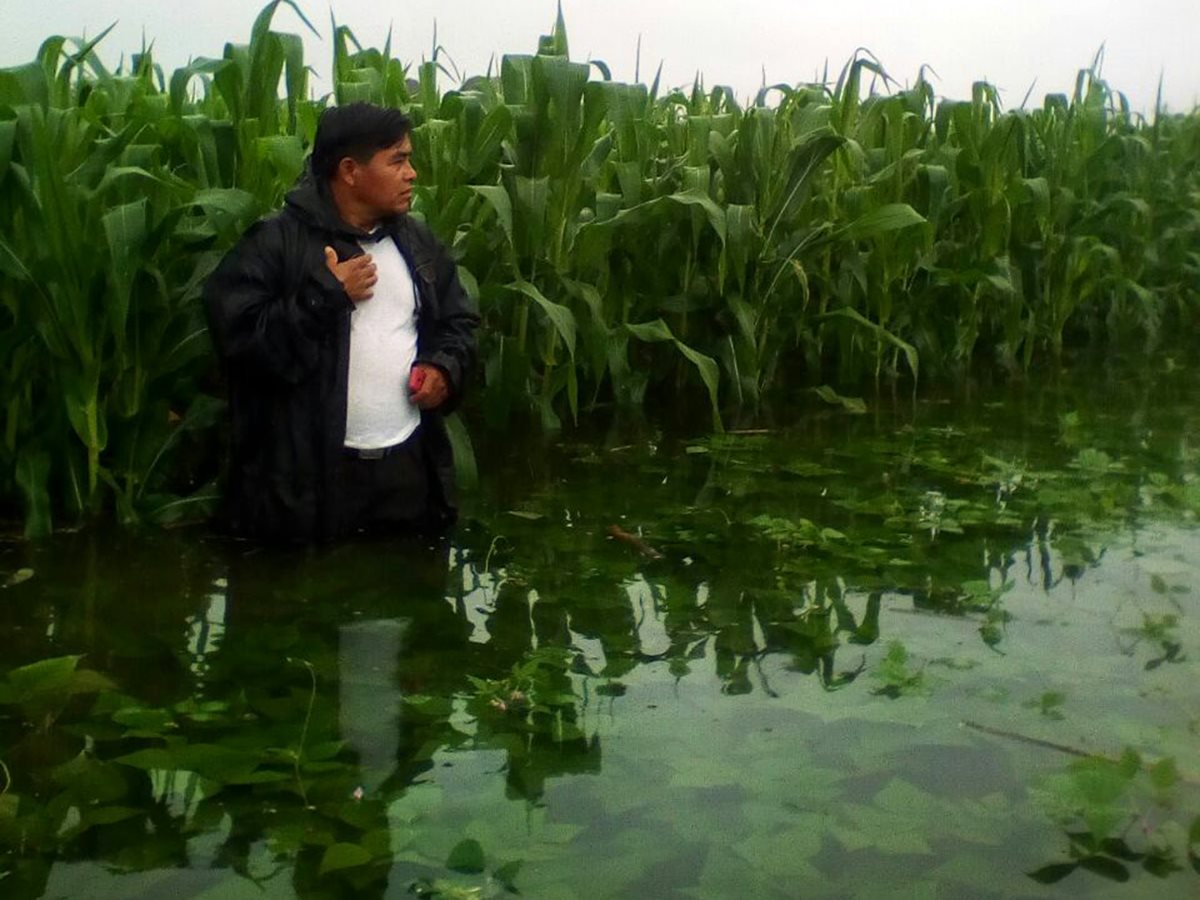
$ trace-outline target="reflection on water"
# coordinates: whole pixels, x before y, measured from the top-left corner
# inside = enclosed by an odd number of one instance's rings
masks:
[[[402,641],[409,623],[402,619],[366,619],[340,626],[338,638],[338,715],[339,733],[357,759],[363,773],[363,788],[374,792],[396,763],[401,731],[402,696],[398,682],[398,668],[402,653]]]
[[[267,552],[190,535],[79,534],[2,551],[0,570],[0,715],[0,894],[6,897],[304,896],[777,897],[936,892],[959,896],[1193,896],[1196,850],[1185,831],[1200,810],[1200,708],[1196,686],[1200,498],[1194,378],[1145,374],[1103,382],[1069,381],[969,399],[871,402],[868,416],[808,409],[793,428],[692,440],[633,431],[498,458],[460,533],[443,543],[373,542],[308,552]]]

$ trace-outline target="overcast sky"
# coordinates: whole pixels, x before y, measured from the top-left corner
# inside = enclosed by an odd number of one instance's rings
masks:
[[[933,67],[940,95],[969,97],[971,83],[983,77],[1000,87],[1006,106],[1019,106],[1032,83],[1037,101],[1048,91],[1070,92],[1078,69],[1088,66],[1099,47],[1105,46],[1104,76],[1140,110],[1151,111],[1161,74],[1168,106],[1186,112],[1200,102],[1200,0],[1008,0],[893,0],[886,2],[850,0],[563,0],[572,58],[605,60],[618,80],[633,80],[641,35],[641,79],[649,81],[661,61],[664,86],[689,84],[699,71],[708,85],[729,84],[745,99],[764,83],[812,81],[828,66],[832,78],[858,46],[869,48],[898,82],[912,83],[922,63]],[[322,0],[298,0],[322,37],[311,37],[291,10],[280,8],[276,29],[305,33],[318,91],[328,89],[330,6],[339,23],[349,25],[364,46],[382,46],[390,23],[394,27],[393,54],[407,62],[430,56],[436,20],[437,39],[465,75],[483,73],[494,54],[534,52],[538,35],[552,26],[556,6],[549,0]],[[246,42],[261,0],[0,0],[0,67],[29,61],[46,35],[93,36],[116,20],[118,25],[101,46],[101,57],[113,66],[123,54],[140,48],[143,32],[168,70],[195,56],[221,56],[225,41]]]

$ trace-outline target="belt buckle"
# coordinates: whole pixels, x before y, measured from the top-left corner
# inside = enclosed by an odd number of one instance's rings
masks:
[[[369,449],[360,449],[356,451],[360,459],[367,460],[377,460],[385,457],[389,448],[373,448]]]

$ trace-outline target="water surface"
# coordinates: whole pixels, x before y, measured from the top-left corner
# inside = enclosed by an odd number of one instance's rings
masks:
[[[605,432],[480,450],[482,482],[450,542],[370,542],[305,553],[260,552],[191,531],[168,534],[84,533],[0,551],[0,749],[0,895],[7,897],[600,897],[1195,897],[1200,805],[1200,529],[1200,383],[1166,359],[1145,370],[1108,370],[1021,384],[868,398],[862,415],[803,393],[762,428],[709,437],[628,424]]]

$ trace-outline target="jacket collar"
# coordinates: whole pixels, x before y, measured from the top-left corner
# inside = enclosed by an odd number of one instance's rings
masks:
[[[310,167],[308,165],[293,189],[286,194],[285,207],[308,225],[351,243],[376,241],[387,235],[395,236],[400,229],[400,221],[404,216],[394,216],[384,219],[374,231],[369,232],[344,222],[339,215],[327,183],[313,174]]]

